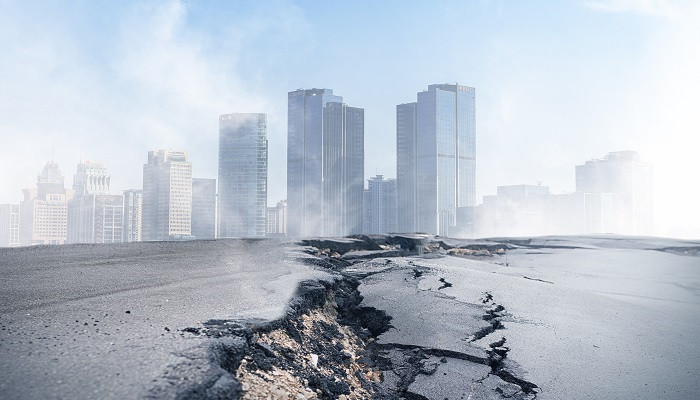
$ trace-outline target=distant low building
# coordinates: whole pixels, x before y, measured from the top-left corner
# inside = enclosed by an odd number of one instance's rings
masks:
[[[614,195],[616,223],[614,233],[633,235],[652,235],[654,222],[653,215],[653,168],[651,163],[641,161],[639,155],[633,151],[609,152],[603,159],[588,160],[585,164],[576,166],[576,192],[598,194],[609,193]]]
[[[549,209],[549,190],[548,186],[528,185],[512,185],[510,186],[498,186],[496,196],[485,196],[481,205],[473,209],[465,209],[461,212],[472,213],[462,224],[470,224],[475,236],[529,236],[546,235],[548,231]],[[464,227],[454,227],[455,232]],[[470,221],[469,217],[475,219]]]
[[[619,196],[611,193],[590,193],[577,192],[573,193],[551,195],[549,201],[550,222],[549,227],[549,234],[556,235],[568,235],[614,233],[619,232],[619,226],[617,216],[620,212],[617,208],[619,201]]]
[[[480,206],[458,208],[458,224],[453,231],[457,237],[562,235],[603,234],[651,235],[653,231],[653,185],[651,164],[641,161],[636,152],[627,151],[609,153],[604,159],[592,160],[576,167],[576,193],[550,194],[548,187],[528,185],[498,186],[496,195],[484,197]]]
[[[0,247],[16,247],[21,246],[19,234],[20,218],[20,204],[2,204],[0,207]]]

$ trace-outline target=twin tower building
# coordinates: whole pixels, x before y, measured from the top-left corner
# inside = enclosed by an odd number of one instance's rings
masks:
[[[287,191],[287,235],[291,237],[338,236],[363,233],[364,156],[364,109],[346,105],[331,89],[299,89],[288,94]],[[396,113],[397,155],[396,228],[401,232],[421,232],[444,235],[456,224],[457,208],[475,205],[475,88],[454,84],[436,84],[419,93],[415,102],[398,105]],[[265,114],[234,113],[220,116],[219,169],[219,237],[246,237],[263,236],[265,232],[267,193],[267,165],[268,149]]]

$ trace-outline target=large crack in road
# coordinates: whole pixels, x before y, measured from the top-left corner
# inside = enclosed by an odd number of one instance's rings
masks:
[[[213,338],[207,348],[208,358],[214,366],[207,371],[208,376],[177,387],[175,394],[160,386],[152,391],[153,397],[209,398],[368,399],[413,399],[450,398],[430,394],[429,388],[459,371],[475,369],[472,378],[455,383],[461,398],[489,398],[533,399],[537,397],[538,386],[518,376],[517,364],[506,361],[509,350],[504,335],[486,345],[484,351],[477,351],[478,346],[464,352],[450,348],[432,347],[418,344],[385,342],[382,335],[392,329],[392,314],[363,304],[362,281],[393,272],[405,272],[413,279],[412,286],[435,271],[410,262],[402,266],[395,265],[390,259],[376,260],[374,252],[386,252],[386,243],[377,244],[366,236],[357,241],[337,243],[331,240],[308,241],[306,253],[313,256],[302,259],[309,264],[336,272],[337,278],[334,282],[320,281],[303,282],[284,317],[276,321],[259,324],[242,321],[209,321],[201,328],[186,328],[187,333]],[[496,331],[506,329],[501,320],[509,315],[503,306],[495,302],[492,295],[486,292],[481,303],[481,317],[488,325],[473,332],[465,332],[469,343],[485,340]],[[439,291],[453,286],[442,276],[434,296],[444,300],[457,301]],[[404,247],[415,253],[418,246],[410,238],[401,240]],[[342,257],[351,252],[367,252],[364,257],[352,257],[350,262]]]

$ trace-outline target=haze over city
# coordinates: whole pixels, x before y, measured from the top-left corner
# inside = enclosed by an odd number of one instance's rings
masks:
[[[23,188],[33,186],[43,165],[53,158],[60,166],[68,185],[80,159],[102,162],[110,171],[113,192],[142,186],[142,169],[149,151],[168,147],[188,152],[194,176],[217,178],[218,115],[236,112],[266,112],[269,148],[268,205],[286,198],[287,93],[298,88],[329,87],[342,96],[347,104],[365,109],[365,180],[376,174],[396,177],[396,105],[409,102],[430,84],[454,82],[476,88],[477,163],[476,180],[477,205],[501,185],[543,183],[554,193],[574,191],[574,166],[618,150],[634,150],[654,165],[655,235],[694,238],[700,236],[700,212],[695,205],[700,188],[690,183],[690,172],[700,170],[694,151],[699,143],[700,118],[697,114],[700,60],[700,7],[693,1],[618,1],[515,2],[493,1],[414,3],[399,2],[331,4],[296,2],[237,3],[225,5],[180,1],[118,3],[106,2],[37,3],[3,2],[0,6],[0,85],[3,89],[0,157],[10,168],[0,175],[0,203],[20,202]]]
[[[413,1],[209,0],[0,0],[0,287],[0,399],[421,400],[700,399],[700,186],[696,183],[700,165],[700,0],[455,0]]]

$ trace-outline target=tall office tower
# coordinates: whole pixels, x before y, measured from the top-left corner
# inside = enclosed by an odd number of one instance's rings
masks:
[[[23,189],[24,199],[20,205],[20,241],[22,245],[53,244],[65,244],[67,236],[67,204],[72,199],[73,191],[64,188],[64,178],[57,164],[52,161],[47,163],[38,178],[36,188]]]
[[[93,162],[89,160],[78,164],[76,174],[74,174],[73,189],[76,197],[88,194],[98,194],[109,193],[110,177],[105,166],[99,163]]]
[[[610,193],[615,195],[614,206],[617,217],[617,229],[613,232],[622,234],[639,235],[653,235],[653,168],[651,163],[641,161],[639,155],[633,151],[622,151],[608,153],[603,159],[597,159],[588,161],[583,165],[576,166],[576,192],[591,193]]]
[[[395,179],[384,179],[382,175],[378,175],[368,180],[368,188],[365,192],[365,233],[372,234],[381,234],[395,232],[397,231],[397,183]]]
[[[19,234],[20,210],[20,204],[2,204],[0,207],[0,247],[17,247],[21,245]]]
[[[192,235],[197,239],[214,239],[216,236],[216,179],[192,178]]]
[[[364,109],[344,105],[342,97],[333,95],[332,89],[299,89],[288,94],[288,131],[287,186],[289,212],[288,235],[292,237],[317,236],[338,236],[361,233],[363,220],[362,213],[364,166]]]
[[[156,151],[148,151],[148,163],[144,164],[143,173],[142,235],[142,240],[147,241],[172,240],[191,238],[192,186],[192,165],[187,159],[187,152],[165,149]]]
[[[401,232],[417,232],[417,187],[416,183],[417,175],[417,159],[416,154],[417,136],[417,102],[397,105],[396,110],[397,152],[397,229]]]
[[[266,114],[258,113],[233,113],[219,116],[219,154],[218,177],[219,184],[218,211],[219,237],[225,238],[236,237],[265,237],[266,228],[268,151]]]
[[[115,243],[122,242],[123,216],[123,196],[109,194],[110,177],[105,166],[99,163],[87,161],[78,164],[73,184],[74,197],[68,204],[67,243]]]
[[[131,189],[129,190],[124,190],[123,195],[124,200],[123,205],[124,212],[122,233],[123,237],[122,242],[138,242],[142,240],[142,217],[143,195],[143,191],[138,189]]]
[[[286,237],[287,221],[287,200],[280,200],[275,207],[267,207],[266,237]]]
[[[475,206],[475,158],[476,154],[475,135],[475,89],[467,86],[446,84],[433,84],[425,91],[417,93],[417,102],[397,106],[397,157],[398,201],[402,228],[409,228],[415,220],[415,231],[449,236],[449,228],[456,225],[456,211],[458,207]],[[415,200],[415,208],[411,207]]]

